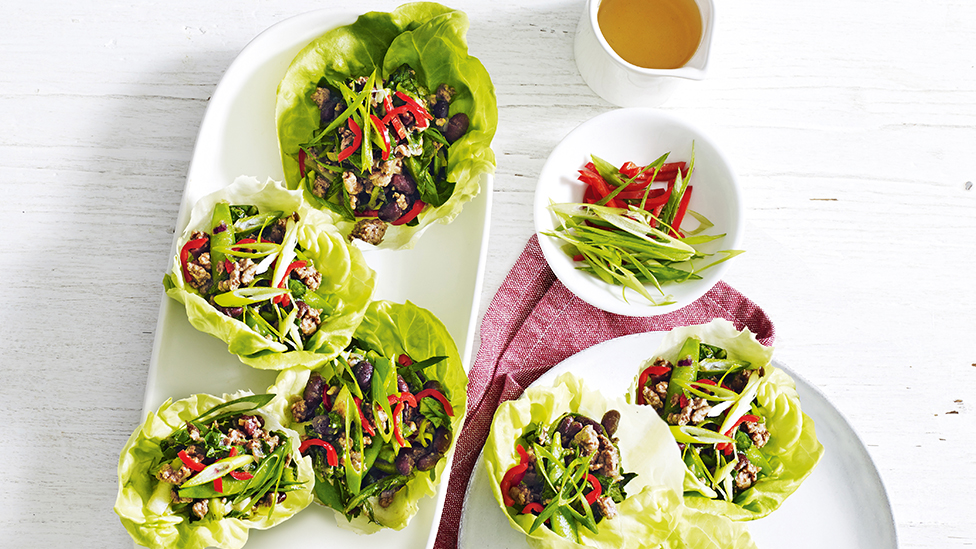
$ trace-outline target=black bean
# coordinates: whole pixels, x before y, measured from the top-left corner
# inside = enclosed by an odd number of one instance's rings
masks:
[[[378,212],[378,218],[383,221],[388,222],[392,222],[401,217],[404,213],[395,200],[389,202],[380,208]]]
[[[448,142],[453,143],[467,132],[469,125],[469,119],[466,113],[458,113],[453,115],[443,129],[442,132]]]
[[[400,392],[410,391],[409,385],[406,381],[402,376],[398,374],[397,379],[397,385]]]
[[[393,488],[394,489],[387,489],[382,491],[378,499],[379,505],[384,508],[389,507],[393,503],[397,489]]]
[[[436,450],[438,452],[442,454],[446,454],[450,447],[453,436],[449,430],[440,427],[435,433],[433,441],[433,446]]]
[[[434,104],[431,109],[431,113],[434,117],[439,118],[447,118],[449,111],[449,105],[447,101],[441,99]]]
[[[394,174],[391,180],[391,184],[394,188],[394,189],[402,194],[409,196],[414,194],[417,189],[416,184],[409,174]]]
[[[617,410],[609,410],[604,415],[601,421],[601,423],[606,431],[608,437],[612,437],[619,426],[620,414]]]
[[[442,458],[442,455],[436,452],[433,452],[422,457],[417,461],[416,465],[418,470],[423,471],[427,471],[433,469],[438,461]]]
[[[313,372],[310,376],[303,393],[303,398],[310,409],[313,410],[323,401],[323,393],[327,386],[325,381],[318,372]]]
[[[408,449],[402,449],[395,459],[395,465],[398,473],[405,476],[410,474],[414,467],[414,457],[412,452]]]
[[[369,390],[373,371],[373,365],[366,360],[360,360],[352,369],[360,389],[365,392]]]
[[[333,438],[340,432],[340,427],[334,423],[328,415],[321,415],[319,416],[315,416],[311,421],[311,427],[319,436],[319,438]]]

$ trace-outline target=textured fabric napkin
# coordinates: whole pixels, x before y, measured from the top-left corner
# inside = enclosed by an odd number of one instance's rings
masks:
[[[547,264],[534,234],[492,301],[481,324],[481,345],[474,364],[469,372],[468,411],[464,426],[458,438],[443,511],[434,547],[438,549],[456,549],[464,498],[472,471],[487,437],[494,413],[500,402],[519,397],[524,389],[554,365],[588,347],[619,336],[652,331],[666,331],[678,326],[706,323],[715,318],[724,318],[733,322],[738,329],[748,327],[762,344],[771,345],[774,337],[774,326],[758,306],[728,285],[721,281],[700,299],[682,309],[657,317],[625,317],[596,309],[578,298],[561,284]]]

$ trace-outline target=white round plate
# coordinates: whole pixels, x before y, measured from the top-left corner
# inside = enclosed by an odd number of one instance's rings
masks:
[[[774,513],[760,520],[745,523],[760,548],[823,549],[897,549],[896,532],[890,507],[883,484],[865,447],[846,420],[824,397],[820,392],[774,359],[773,365],[789,373],[795,381],[804,412],[814,420],[818,437],[825,448],[824,456],[813,473]],[[563,361],[538,379],[533,385],[549,386],[559,374],[568,371],[585,378],[591,387],[609,396],[625,394],[639,366],[659,344],[665,332],[650,332],[617,338],[589,348]],[[459,549],[494,549],[527,547],[525,536],[511,528],[506,517],[494,499],[482,455],[476,464],[466,495],[459,535]]]
[[[662,286],[674,298],[675,304],[655,306],[635,291],[606,283],[595,276],[577,269],[571,258],[561,250],[561,241],[540,233],[553,230],[558,223],[548,208],[551,203],[582,202],[586,185],[578,180],[578,172],[594,154],[618,166],[628,161],[645,166],[665,153],[670,153],[669,162],[690,161],[694,142],[695,164],[689,183],[694,188],[688,208],[705,216],[715,226],[704,233],[709,235],[726,234],[723,238],[701,246],[704,252],[739,249],[742,238],[743,214],[736,177],[729,163],[713,141],[701,131],[681,119],[654,109],[629,108],[610,111],[588,120],[569,133],[553,150],[540,173],[534,201],[534,220],[541,247],[550,266],[561,282],[578,297],[599,309],[626,316],[652,316],[668,313],[688,305],[703,295],[721,279],[732,261],[726,261],[701,273],[702,279]],[[684,227],[697,226],[691,216],[686,216]],[[660,295],[655,287],[646,285],[651,295]]]

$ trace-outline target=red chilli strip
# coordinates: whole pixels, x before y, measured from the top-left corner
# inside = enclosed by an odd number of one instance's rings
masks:
[[[187,268],[188,261],[190,252],[200,249],[210,241],[207,237],[191,240],[184,244],[180,252],[180,257],[181,265],[184,277],[184,282],[188,281],[190,278]]]
[[[401,429],[402,414],[404,406],[403,402],[398,401],[393,412],[393,427],[394,435],[398,444],[402,447],[408,447],[409,445],[403,437]]]
[[[397,219],[390,223],[396,226],[405,224],[416,218],[426,205],[423,201],[418,199],[414,203],[411,208]]]
[[[303,268],[308,265],[308,261],[294,261],[287,267],[282,279],[279,283],[278,288],[285,288],[288,280],[292,272],[293,271],[298,268]],[[285,307],[289,306],[291,302],[290,296],[287,294],[283,294],[272,298],[272,303],[276,304],[280,304]]]
[[[447,398],[439,391],[432,388],[421,390],[416,396],[416,401],[418,402],[425,397],[432,397],[439,401],[444,408],[445,412],[448,416],[454,416],[453,408]]]
[[[528,452],[525,449],[521,444],[517,444],[516,450],[520,457],[520,464],[527,464],[529,460]]]
[[[205,465],[195,460],[188,455],[185,450],[181,450],[178,454],[178,456],[185,465],[192,470],[198,472],[202,471],[205,467]]]
[[[522,513],[523,514],[531,513],[535,514],[539,514],[545,509],[540,503],[536,502],[530,502],[523,508]]]
[[[347,120],[348,127],[353,133],[354,139],[352,144],[340,152],[337,158],[339,162],[343,161],[353,154],[361,146],[363,131],[351,116]]]
[[[233,446],[229,452],[229,457],[234,457],[238,455],[238,448],[235,446],[234,448]]]
[[[303,441],[299,449],[303,456],[309,448],[313,446],[319,446],[325,448],[327,462],[330,467],[336,467],[338,464],[338,456],[333,446],[329,443],[320,439],[308,439]]]
[[[592,505],[602,493],[602,487],[600,483],[593,474],[587,474],[587,478],[592,488],[592,490],[586,494],[586,500],[588,504]]]
[[[692,186],[688,186],[685,190],[680,203],[673,222],[671,234],[675,236],[681,236],[675,231],[679,231],[683,219],[687,210],[692,192]]]
[[[243,471],[234,470],[229,473],[230,476],[236,480],[242,481],[245,480],[249,480],[253,478],[253,474]]]
[[[670,367],[664,366],[659,366],[651,365],[640,373],[637,389],[638,393],[636,397],[637,403],[641,405],[646,404],[645,400],[642,393],[642,389],[646,384],[648,380],[651,376],[656,377],[662,376],[666,374],[670,371]]]
[[[362,412],[361,405],[362,400],[358,397],[354,397],[354,402],[358,413],[360,417],[362,427],[367,434],[371,436],[375,436],[376,432]]]
[[[218,493],[223,493],[223,477],[218,477],[213,480],[213,484],[214,490]]]
[[[407,134],[405,127],[399,117],[400,112],[406,112],[407,108],[404,106],[398,108],[394,108],[391,97],[388,93],[384,98],[384,108],[386,113],[381,122],[385,125],[391,123],[399,139],[403,139],[406,138]]]
[[[434,118],[425,108],[403,92],[397,91],[396,96],[405,102],[408,107],[415,115],[419,114],[419,116],[428,120],[432,120]]]

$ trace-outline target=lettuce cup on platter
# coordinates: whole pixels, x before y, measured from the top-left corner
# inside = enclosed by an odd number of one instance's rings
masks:
[[[366,535],[386,528],[401,530],[418,511],[420,498],[433,495],[454,447],[454,441],[465,416],[467,379],[455,343],[444,326],[432,313],[410,303],[398,304],[380,300],[371,304],[349,347],[332,361],[312,370],[292,368],[280,373],[273,390],[287,397],[279,403],[287,424],[301,433],[303,454],[311,458],[315,475],[314,500],[334,511],[338,526]]]
[[[514,529],[524,532],[531,547],[662,548],[746,548],[755,547],[747,531],[727,519],[684,507],[681,496],[684,467],[667,427],[654,413],[619,399],[608,399],[586,388],[583,380],[568,372],[559,376],[552,387],[530,387],[520,399],[502,403],[496,412],[484,452],[484,462],[491,479],[494,496]]]
[[[190,323],[197,329],[227,342],[229,351],[254,368],[278,370],[301,364],[311,367],[327,362],[345,348],[362,318],[373,293],[375,275],[359,250],[348,244],[326,215],[308,206],[299,191],[290,191],[271,179],[262,184],[255,178],[240,177],[231,185],[202,198],[192,209],[190,221],[179,240],[172,271],[163,278],[167,295],[184,304]]]
[[[669,425],[686,466],[684,493],[686,505],[736,520],[758,519],[776,510],[814,469],[823,453],[823,447],[817,439],[813,421],[803,413],[793,380],[782,370],[771,365],[773,348],[762,346],[748,330],[738,331],[731,322],[719,319],[705,325],[676,328],[666,335],[657,352],[642,365],[627,397],[639,405],[654,409]]]
[[[267,529],[291,517],[312,502],[313,473],[310,460],[300,455],[298,433],[283,426],[268,405],[276,395],[252,395],[248,391],[222,397],[200,394],[176,401],[168,400],[131,435],[121,454],[118,467],[119,487],[115,510],[136,544],[156,549],[201,549],[205,547],[240,548],[247,542],[249,528]]]
[[[462,206],[480,192],[480,176],[494,172],[495,160],[490,146],[497,124],[497,108],[492,82],[481,61],[467,54],[467,15],[438,4],[421,2],[402,5],[391,13],[371,12],[360,16],[355,23],[331,30],[306,46],[294,59],[278,88],[276,111],[279,143],[287,187],[302,190],[311,205],[333,214],[343,235],[385,248],[410,248],[431,223],[449,223],[460,213]]]

